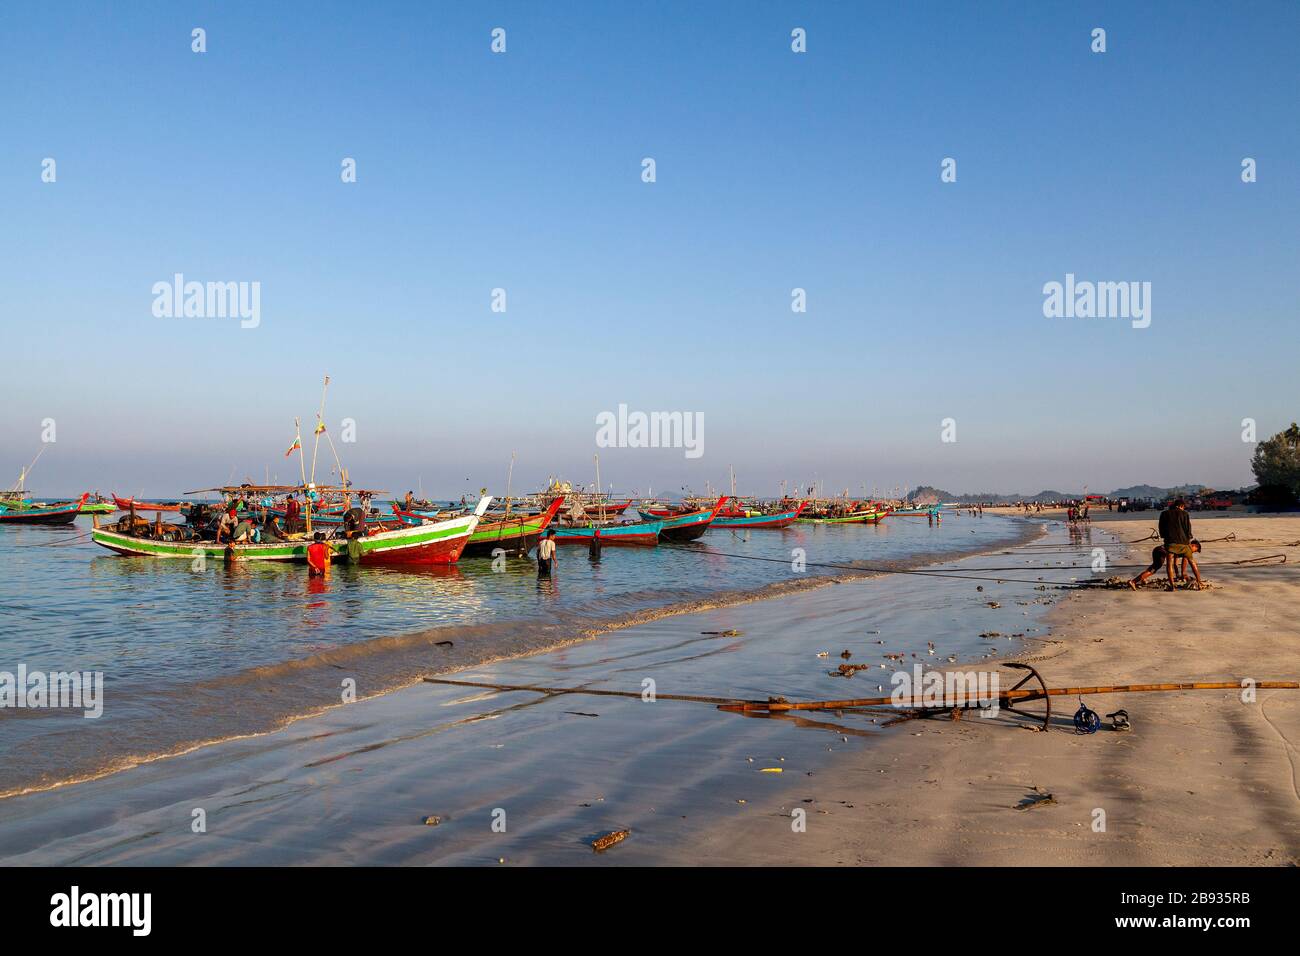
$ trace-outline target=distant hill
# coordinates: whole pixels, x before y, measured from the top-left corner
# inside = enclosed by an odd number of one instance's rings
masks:
[[[1077,499],[1084,497],[1082,491],[1043,490],[1035,494],[988,492],[956,494],[931,486],[919,486],[909,494],[909,499],[922,504],[942,502],[955,502],[964,504],[980,502],[990,503],[1026,501],[1031,502],[1044,502]],[[1196,495],[1205,485],[1188,484],[1169,488],[1147,485],[1140,485],[1117,489],[1109,492],[1094,491],[1090,493],[1106,495],[1111,498],[1148,498],[1157,500],[1179,495]]]

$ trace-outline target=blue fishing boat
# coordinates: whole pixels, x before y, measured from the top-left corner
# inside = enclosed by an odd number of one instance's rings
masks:
[[[601,525],[596,524],[570,527],[554,527],[556,544],[589,544],[598,531],[602,545],[613,546],[655,546],[658,542],[659,535],[664,525],[664,519],[655,520]]]
[[[82,495],[78,501],[41,506],[14,505],[16,502],[0,503],[0,523],[11,524],[30,524],[55,525],[72,523],[80,512],[81,507],[89,497],[88,493]]]
[[[662,539],[678,542],[695,540],[702,536],[708,529],[728,499],[724,496],[711,508],[687,511],[664,516],[657,515],[643,510],[638,510],[643,520],[650,521],[661,520],[663,525],[659,535]]]

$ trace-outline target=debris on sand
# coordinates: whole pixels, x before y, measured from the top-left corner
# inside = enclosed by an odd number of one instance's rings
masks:
[[[740,636],[743,632],[737,629],[729,629],[722,631],[701,631],[701,635],[720,636],[731,637],[736,636]]]
[[[1014,809],[1022,811],[1038,807],[1057,804],[1053,794],[1038,786],[1034,786],[1031,791]]]
[[[623,829],[609,832],[592,841],[592,845],[594,852],[601,852],[621,842],[630,835],[630,829]]]
[[[438,816],[434,815],[430,815],[423,818],[422,823],[428,826],[438,826],[443,820]]]
[[[987,602],[987,606],[993,609],[997,609],[1001,607],[1000,603],[996,601]]]

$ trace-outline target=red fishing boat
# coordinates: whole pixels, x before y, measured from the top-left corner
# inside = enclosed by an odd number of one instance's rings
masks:
[[[799,518],[808,502],[802,501],[795,509],[773,514],[768,514],[745,517],[727,517],[719,516],[713,520],[712,527],[734,529],[760,529],[783,528],[791,524]]]
[[[138,501],[132,498],[124,499],[113,493],[112,498],[119,511],[129,511],[133,508],[138,512],[180,512],[183,501],[157,502]]]
[[[603,514],[607,517],[616,517],[622,515],[632,503],[630,499],[619,502],[600,501],[592,502],[582,501],[583,508],[589,514]]]

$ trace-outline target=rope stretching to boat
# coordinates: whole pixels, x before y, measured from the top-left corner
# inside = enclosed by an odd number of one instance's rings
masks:
[[[838,570],[886,574],[913,574],[926,576],[972,580],[993,581],[1000,583],[1021,583],[1065,589],[1072,588],[1087,588],[1099,586],[1105,582],[1050,582],[1004,577],[996,577],[921,569],[894,569],[852,565],[806,562],[806,566]],[[685,546],[661,543],[658,547],[701,555],[716,556],[785,564],[790,564],[789,559],[702,550]],[[1283,564],[1286,560],[1286,555],[1278,554],[1232,562],[1217,562],[1198,565],[1204,567],[1243,565],[1280,558]],[[1090,570],[1090,566],[1022,566],[1005,568],[1012,571],[1053,570]],[[1146,568],[1146,564],[1108,565],[1107,570]],[[1003,568],[972,568],[971,571],[997,571]]]

